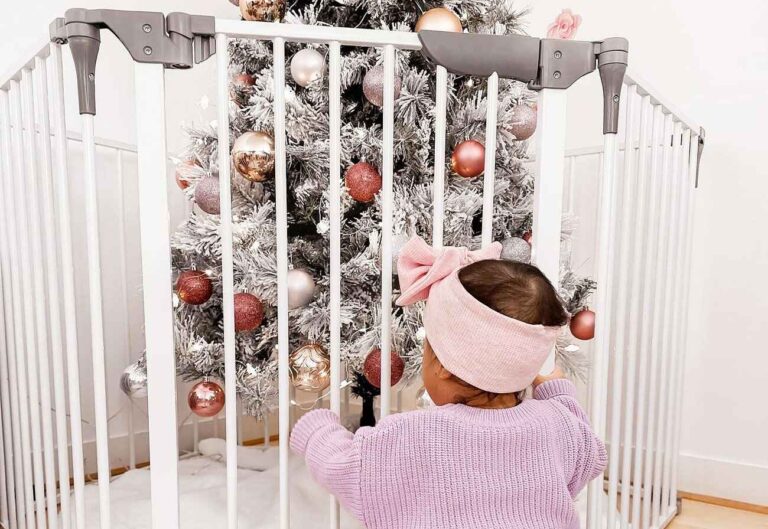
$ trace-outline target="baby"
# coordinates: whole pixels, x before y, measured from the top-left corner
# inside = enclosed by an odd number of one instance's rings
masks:
[[[311,474],[369,529],[578,529],[579,523],[573,500],[577,493],[604,470],[607,461],[604,446],[592,431],[585,414],[575,398],[575,387],[557,370],[546,377],[538,374],[568,317],[553,286],[537,268],[521,263],[499,260],[500,244],[476,252],[450,247],[435,251],[418,237],[404,245],[397,265],[402,294],[396,303],[403,306],[427,299],[424,315],[426,337],[422,370],[425,388],[436,404],[434,408],[390,415],[373,428],[365,427],[352,434],[339,424],[339,418],[328,410],[316,410],[306,415],[295,425],[290,442],[294,451],[304,455]],[[533,384],[533,398],[523,400],[524,390]]]

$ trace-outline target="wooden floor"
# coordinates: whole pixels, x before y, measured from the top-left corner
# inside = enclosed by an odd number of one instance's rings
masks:
[[[672,529],[768,529],[768,515],[750,512],[688,500],[683,500],[682,511],[668,527]]]

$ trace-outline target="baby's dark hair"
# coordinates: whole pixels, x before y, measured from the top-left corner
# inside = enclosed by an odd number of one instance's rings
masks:
[[[558,294],[552,284],[537,267],[519,262],[503,260],[482,260],[469,265],[459,271],[459,278],[463,286],[473,297],[494,310],[511,318],[531,324],[540,324],[546,326],[561,326],[568,323],[569,317]]]

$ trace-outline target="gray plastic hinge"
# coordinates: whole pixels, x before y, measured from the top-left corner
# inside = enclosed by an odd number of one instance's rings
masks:
[[[616,133],[618,126],[618,109],[621,87],[628,60],[628,43],[626,39],[616,37],[597,42],[539,38],[520,35],[494,35],[459,33],[435,31],[420,31],[419,35],[423,55],[433,62],[456,74],[486,77],[494,73],[504,78],[525,82],[532,90],[568,88],[580,78],[599,68],[604,88],[604,133]]]
[[[208,16],[191,15],[184,13],[172,13],[167,16],[158,12],[128,11],[101,9],[94,10],[74,8],[66,11],[65,17],[54,20],[50,27],[51,40],[60,44],[69,43],[77,72],[80,113],[95,114],[95,67],[100,41],[100,29],[108,29],[120,40],[136,62],[161,64],[168,68],[185,69],[206,60],[215,53],[215,18]]]
[[[706,133],[704,128],[700,127],[698,139],[697,154],[697,162],[695,180],[695,188],[699,188],[699,175],[701,163],[701,158],[704,150]]]

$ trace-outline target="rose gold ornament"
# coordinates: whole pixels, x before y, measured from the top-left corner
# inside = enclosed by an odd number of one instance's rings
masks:
[[[249,293],[238,293],[234,295],[234,306],[235,332],[244,332],[253,331],[261,325],[264,315],[263,303],[255,296]]]
[[[452,11],[443,7],[438,7],[426,11],[418,20],[415,29],[416,32],[427,30],[455,32],[462,32],[463,29],[460,18]]]
[[[246,20],[251,21],[264,21],[269,22],[282,20],[285,14],[286,5],[284,0],[240,0],[239,5],[242,17]]]
[[[314,279],[310,273],[303,269],[293,269],[288,272],[287,277],[288,303],[289,309],[293,309],[304,306],[311,302],[314,296],[316,285]]]
[[[462,177],[471,178],[476,177],[483,173],[485,160],[485,148],[483,144],[474,140],[466,140],[459,143],[454,149],[451,158],[451,167],[454,172]]]
[[[218,215],[220,212],[220,190],[218,177],[214,175],[207,175],[197,182],[194,192],[195,203],[206,213]]]
[[[345,174],[345,183],[350,196],[355,200],[359,202],[368,203],[373,201],[377,193],[381,190],[382,184],[382,178],[376,167],[366,162],[358,162],[350,167]]]
[[[254,182],[261,182],[267,179],[273,173],[275,164],[275,146],[273,137],[269,134],[264,132],[246,132],[238,137],[232,148],[232,158],[237,172],[247,179]]]
[[[364,362],[363,373],[369,383],[376,388],[381,388],[381,350],[377,348],[370,351]],[[399,382],[403,375],[405,366],[403,360],[396,351],[390,350],[391,362],[391,372],[390,385],[393,386]]]
[[[585,308],[574,315],[571,319],[569,327],[572,334],[575,338],[582,340],[591,340],[595,334],[595,321],[596,317],[595,313],[587,308]]]
[[[213,292],[213,286],[211,281],[204,272],[197,270],[188,270],[181,272],[177,280],[176,288],[179,298],[186,303],[193,305],[199,305],[204,303],[209,300]]]
[[[223,389],[219,384],[209,381],[202,381],[193,386],[188,395],[188,405],[191,411],[200,417],[206,418],[215,416],[223,409],[225,402],[225,393]]]
[[[537,111],[526,104],[519,104],[512,110],[510,130],[517,140],[523,141],[529,139],[535,132],[537,124]]]
[[[365,75],[363,81],[363,91],[366,98],[373,104],[378,107],[382,107],[384,102],[384,69],[383,65],[376,65],[369,70]],[[402,78],[396,73],[394,77],[394,100],[398,99],[401,91],[402,83]]]
[[[319,344],[312,343],[303,346],[289,354],[289,366],[292,383],[299,390],[316,392],[322,391],[328,387],[330,383],[330,372],[331,368],[330,357],[327,351]]]

